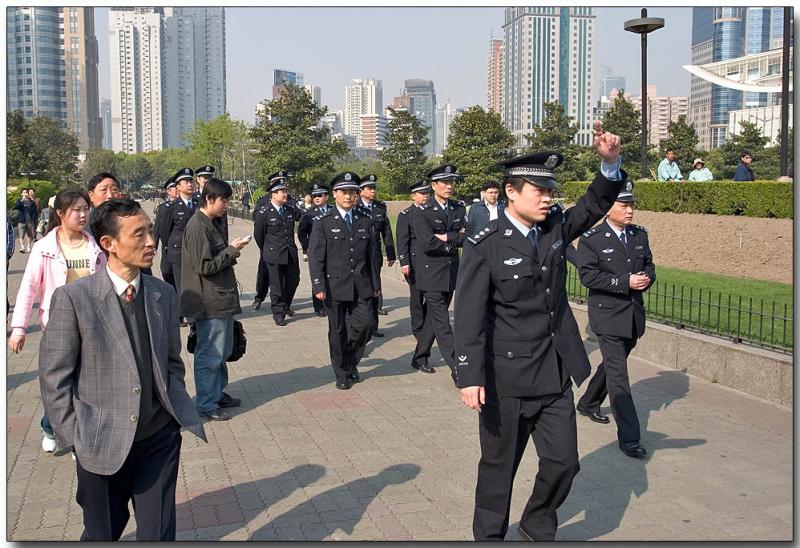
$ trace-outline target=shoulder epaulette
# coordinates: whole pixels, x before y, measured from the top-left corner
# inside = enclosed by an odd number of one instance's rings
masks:
[[[415,207],[413,205],[403,210],[401,210],[400,214],[405,215],[409,213],[411,209],[411,207]]]
[[[317,219],[321,219],[332,215],[337,209],[335,208],[330,208],[329,210],[324,213],[315,218]]]
[[[597,226],[587,231],[582,234],[583,237],[588,238],[600,232],[600,230]]]
[[[471,236],[467,238],[470,242],[477,245],[479,243],[488,239],[488,236],[497,231],[498,225],[496,221],[492,221],[485,228]]]
[[[432,207],[432,204],[429,202],[427,202],[419,206],[420,211],[424,211]]]
[[[635,229],[640,230],[646,233],[647,233],[647,229],[643,226],[634,224],[630,224],[629,226]]]
[[[376,200],[374,201],[375,205],[380,206],[385,206],[385,202],[384,202],[380,200]]]
[[[466,207],[466,205],[465,201],[461,200],[457,200],[457,203],[462,206],[465,207]]]

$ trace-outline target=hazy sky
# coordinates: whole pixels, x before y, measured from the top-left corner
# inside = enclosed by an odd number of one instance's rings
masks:
[[[480,104],[486,106],[487,68],[490,35],[499,38],[503,35],[504,8],[426,8],[418,7],[394,8],[294,7],[290,8],[226,7],[228,110],[232,116],[252,123],[255,105],[264,98],[271,98],[272,68],[280,68],[302,72],[306,82],[322,87],[322,101],[335,111],[342,108],[345,86],[354,78],[377,78],[383,81],[384,104],[388,104],[401,91],[405,78],[433,79],[438,102],[449,101],[458,107]],[[689,95],[690,76],[681,66],[690,62],[691,8],[651,7],[648,15],[665,18],[665,28],[649,35],[649,82],[657,86],[658,95]],[[640,9],[633,7],[619,8],[595,7],[595,63],[612,67],[615,74],[626,77],[628,90],[635,95],[640,92],[640,36],[623,31],[624,20],[639,17]],[[108,8],[96,8],[96,28],[100,53],[100,96],[109,99]]]

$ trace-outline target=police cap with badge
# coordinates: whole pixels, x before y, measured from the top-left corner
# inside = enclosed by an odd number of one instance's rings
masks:
[[[315,183],[310,187],[309,192],[312,196],[316,196],[325,195],[329,193],[329,189],[327,186],[317,183]]]
[[[432,190],[427,180],[424,179],[411,184],[408,188],[409,193],[419,192],[424,193],[428,193]]]
[[[634,203],[636,200],[633,194],[633,189],[634,183],[629,179],[628,179],[623,189],[619,193],[615,201],[626,203]]]
[[[176,182],[174,178],[175,177],[172,177],[165,182],[164,187],[167,190],[173,187],[176,187]]]
[[[556,152],[546,151],[517,156],[499,163],[503,169],[503,173],[505,178],[519,177],[536,186],[547,189],[559,189],[555,177],[554,169],[560,165],[563,161],[563,156]]]
[[[359,190],[361,179],[357,174],[348,171],[336,175],[332,181],[331,186],[334,191],[339,190]]]
[[[210,165],[206,165],[199,168],[195,171],[195,176],[199,177],[202,176],[210,178],[214,176],[215,168]]]
[[[194,171],[190,168],[186,167],[179,170],[173,177],[174,182],[177,183],[183,180],[193,180],[194,176]]]
[[[367,187],[372,188],[376,188],[377,184],[377,176],[373,174],[369,174],[361,178],[360,188],[365,188]]]
[[[452,164],[444,164],[433,169],[426,174],[426,176],[431,182],[442,181],[452,181],[461,176],[456,174],[456,166]]]
[[[267,192],[275,192],[279,190],[283,190],[287,189],[286,182],[287,177],[287,173],[283,170],[277,172],[270,175],[268,179],[269,183],[267,187]]]

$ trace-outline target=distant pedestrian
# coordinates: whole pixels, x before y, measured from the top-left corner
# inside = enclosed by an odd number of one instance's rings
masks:
[[[505,207],[505,202],[499,199],[500,190],[500,186],[498,182],[489,180],[482,185],[481,196],[481,200],[470,207],[467,220],[467,233],[472,234],[476,233],[485,228],[489,222],[497,219],[499,214]]]
[[[37,226],[36,233],[42,239],[49,230],[48,228],[50,217],[52,213],[52,209],[54,205],[55,196],[51,196],[48,201],[47,207],[42,210],[40,216]]]
[[[30,195],[31,189],[26,188],[22,190],[21,198],[15,204],[14,209],[19,211],[18,225],[20,241],[20,253],[27,253],[31,251],[31,247],[35,238],[35,230],[38,219],[38,211],[35,203]]]
[[[689,181],[698,182],[710,181],[713,180],[713,174],[709,169],[705,167],[704,161],[700,158],[696,158],[693,163],[694,168],[690,173],[688,179]]]
[[[43,403],[61,446],[73,446],[76,458],[77,486],[76,500],[83,510],[84,529],[80,541],[118,541],[129,519],[129,503],[135,509],[136,541],[172,541],[176,534],[176,487],[183,427],[205,441],[205,432],[184,385],[185,370],[181,357],[177,296],[169,285],[140,271],[151,266],[156,252],[150,219],[134,199],[114,199],[100,205],[92,217],[93,234],[108,257],[108,264],[94,274],[60,288],[53,293],[48,327],[42,339],[39,357],[39,375]]]
[[[250,210],[251,194],[249,190],[245,189],[242,195],[241,201],[243,208],[244,213],[248,215],[250,214]]]
[[[753,160],[752,155],[749,151],[745,150],[740,153],[740,162],[735,171],[733,181],[754,181],[755,177],[751,165]]]
[[[675,159],[675,150],[669,147],[666,151],[665,157],[659,164],[657,173],[659,181],[681,181],[683,178],[679,167]]]

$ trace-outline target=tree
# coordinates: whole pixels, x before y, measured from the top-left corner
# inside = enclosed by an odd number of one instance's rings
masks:
[[[659,146],[663,159],[667,149],[674,149],[676,160],[682,173],[688,179],[688,174],[693,168],[692,163],[697,153],[696,147],[699,141],[693,124],[687,124],[685,115],[680,115],[677,121],[673,121],[668,124],[668,137],[660,141]]]
[[[717,179],[732,179],[737,165],[739,164],[741,152],[747,150],[752,154],[754,159],[753,170],[759,178],[767,178],[765,173],[757,171],[758,161],[764,157],[765,145],[769,142],[769,138],[763,136],[762,132],[755,123],[742,120],[740,124],[741,130],[735,135],[729,135],[725,143],[716,149],[713,154],[709,154],[711,165],[709,166]]]
[[[510,132],[503,124],[498,113],[484,110],[482,106],[476,105],[467,109],[456,117],[451,124],[447,147],[443,153],[444,163],[451,163],[457,166],[458,173],[464,176],[456,185],[456,194],[467,197],[478,195],[482,184],[489,179],[500,179],[502,170],[497,164],[508,155],[508,149],[514,144],[514,139]]]
[[[346,143],[340,140],[331,140],[330,128],[319,123],[320,118],[327,113],[327,107],[318,107],[307,91],[297,85],[287,83],[279,97],[264,103],[264,108],[258,112],[256,124],[250,131],[254,147],[258,150],[259,158],[254,172],[263,180],[275,171],[284,170],[290,173],[289,186],[292,191],[303,191],[314,182],[324,182],[330,180],[334,167],[334,160],[346,156],[348,149]]]
[[[119,158],[118,171],[117,175],[123,188],[130,190],[136,190],[143,184],[148,182],[152,179],[153,171],[152,167],[142,153],[129,155],[122,153]]]
[[[29,120],[25,120],[20,113],[12,113],[7,119],[7,136],[9,140],[9,148],[7,152],[7,167],[10,175],[22,175],[50,180],[58,187],[72,182],[76,174],[79,149],[77,139],[72,132],[64,129],[61,122],[38,114]]]
[[[636,109],[633,104],[624,97],[624,92],[620,91],[614,101],[612,108],[603,115],[603,129],[619,136],[621,140],[621,153],[623,161],[622,166],[631,178],[636,179],[641,175],[641,112]]]
[[[198,119],[186,136],[191,151],[200,163],[209,163],[215,166],[217,177],[222,177],[227,174],[225,167],[227,161],[229,166],[234,161],[236,153],[240,152],[240,145],[246,138],[248,130],[244,122],[231,119],[227,112],[210,121]]]
[[[417,117],[405,110],[398,110],[388,107],[391,113],[392,118],[388,125],[388,132],[386,137],[387,145],[379,154],[379,158],[383,161],[386,168],[385,175],[388,190],[394,194],[405,192],[406,187],[412,183],[424,177],[426,157],[424,150],[429,141],[427,136],[428,128],[422,124]]]
[[[113,151],[105,149],[95,149],[87,152],[86,158],[80,167],[80,176],[83,182],[87,182],[95,175],[102,172],[108,172],[117,175],[119,171],[119,161],[117,156]]]
[[[26,139],[26,122],[21,111],[7,113],[7,177],[18,177],[21,171],[25,171],[26,150],[28,146]]]
[[[585,164],[590,163],[598,164],[600,157],[594,154],[597,158],[597,162],[593,162],[584,147],[575,143],[574,138],[578,131],[578,126],[572,123],[573,118],[566,115],[563,106],[557,102],[545,102],[544,107],[545,114],[540,124],[533,129],[533,133],[526,136],[528,143],[525,153],[551,151],[560,152],[565,159],[556,172],[556,178],[559,183],[586,179],[586,173]],[[595,165],[592,171],[597,170]]]

